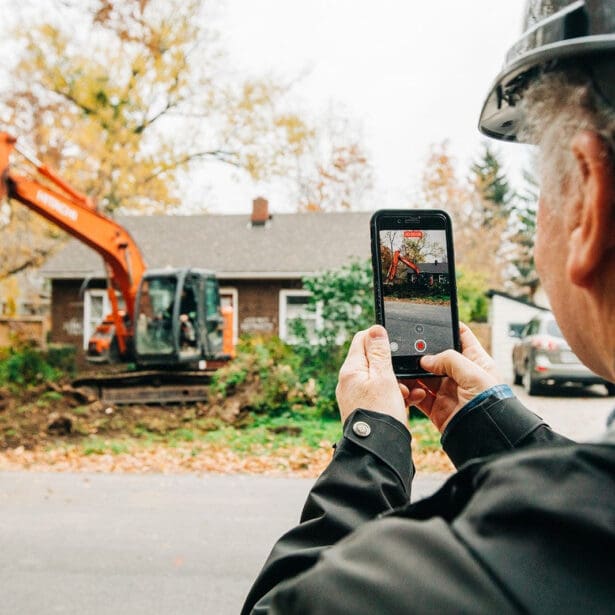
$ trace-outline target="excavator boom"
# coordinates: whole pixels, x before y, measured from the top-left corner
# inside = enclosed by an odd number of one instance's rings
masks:
[[[411,269],[417,274],[421,273],[417,265],[405,257],[401,256],[400,250],[396,250],[393,254],[391,264],[388,270],[387,275],[385,282],[387,284],[391,284],[396,276],[398,267],[400,262],[401,262]]]
[[[102,256],[107,267],[110,283],[109,294],[113,310],[112,316],[121,353],[125,353],[127,340],[130,334],[120,313],[114,289],[118,290],[123,296],[129,323],[134,323],[135,298],[145,269],[145,263],[135,242],[127,231],[113,220],[99,212],[91,199],[73,188],[39,161],[17,148],[15,138],[8,134],[0,132],[0,197],[7,196],[22,203],[94,250]],[[52,183],[53,187],[44,184],[37,180],[13,172],[10,166],[11,152],[16,149],[34,165],[39,173]]]

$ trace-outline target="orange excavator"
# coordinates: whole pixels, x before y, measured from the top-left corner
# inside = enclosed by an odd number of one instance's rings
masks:
[[[112,311],[97,327],[88,345],[88,360],[95,362],[112,362],[130,361],[138,365],[164,369],[180,366],[196,366],[200,369],[214,369],[233,355],[232,310],[221,311],[217,280],[213,272],[200,269],[148,270],[137,244],[125,228],[99,211],[92,199],[76,190],[35,157],[18,147],[15,137],[0,131],[0,195],[20,202],[102,255],[108,275],[108,294]],[[13,171],[9,163],[14,150],[20,153],[50,185]]]
[[[392,284],[397,273],[399,262],[401,262],[411,269],[418,275],[420,271],[417,265],[408,259],[402,256],[401,255],[399,250],[396,250],[393,254],[391,263],[384,284]]]

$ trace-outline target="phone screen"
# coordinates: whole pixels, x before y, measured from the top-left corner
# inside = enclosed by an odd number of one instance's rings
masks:
[[[399,374],[424,374],[419,365],[420,357],[426,354],[436,354],[450,348],[459,348],[454,266],[450,222],[447,216],[431,212],[409,217],[405,216],[400,221],[399,217],[376,219],[377,257],[374,262],[378,269],[376,279],[379,284],[377,312],[388,333],[395,372]]]
[[[390,340],[392,354],[397,356],[428,353],[435,354],[454,346],[451,312],[451,297],[446,236],[445,230],[425,230],[410,228],[403,230],[380,230],[382,289],[385,321]]]

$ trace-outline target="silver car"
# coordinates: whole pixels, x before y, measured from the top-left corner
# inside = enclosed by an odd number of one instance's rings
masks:
[[[606,381],[581,363],[564,338],[551,312],[543,312],[534,317],[522,330],[519,341],[514,345],[512,355],[514,384],[522,384],[529,395],[537,395],[545,385],[564,384],[570,383],[584,385],[601,384],[606,387],[608,395],[615,395],[615,384]]]

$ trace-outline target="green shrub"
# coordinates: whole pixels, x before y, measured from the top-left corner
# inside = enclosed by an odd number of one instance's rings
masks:
[[[5,384],[28,385],[56,379],[60,376],[60,372],[52,367],[46,360],[44,354],[40,351],[32,347],[25,346],[19,349],[10,349],[8,355],[4,359],[0,360],[0,384]]]
[[[351,263],[339,269],[304,278],[303,285],[311,294],[308,309],[318,314],[322,325],[314,332],[309,332],[301,321],[294,321],[293,328],[297,342],[293,348],[300,359],[300,376],[302,381],[315,380],[317,393],[317,407],[322,417],[337,417],[337,405],[335,395],[339,369],[346,355],[351,339],[356,332],[374,324],[374,306],[372,268],[369,261]]]
[[[49,344],[46,355],[47,361],[49,365],[69,375],[74,375],[76,368],[76,347],[71,344]]]
[[[457,272],[457,287],[459,314],[460,320],[467,323],[472,322],[487,322],[488,316],[488,303],[485,293],[488,290],[485,278],[480,274],[467,271],[460,267]]]
[[[291,347],[275,336],[252,335],[242,337],[238,345],[236,358],[214,375],[210,391],[220,401],[236,393],[243,393],[242,407],[257,413],[264,412],[275,415],[313,405],[314,401],[314,386],[308,381],[302,381],[300,377],[300,358]]]
[[[372,273],[370,261],[348,265],[339,269],[304,278],[302,286],[311,293],[308,309],[315,313],[320,324],[316,331],[309,331],[300,319],[291,324],[294,340],[292,347],[276,337],[251,336],[242,338],[237,349],[237,357],[226,367],[217,371],[210,390],[221,400],[234,393],[243,393],[242,408],[279,417],[285,413],[337,418],[338,413],[335,395],[339,369],[346,355],[353,334],[374,324]]]

